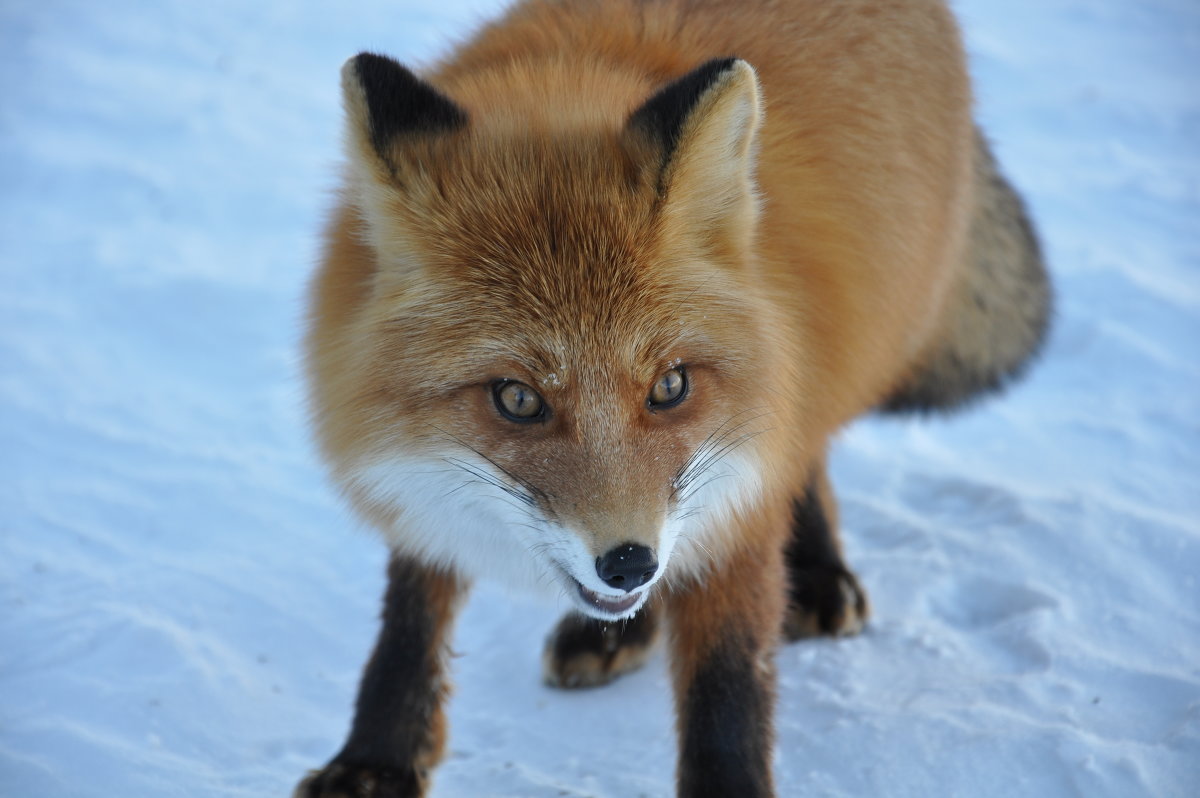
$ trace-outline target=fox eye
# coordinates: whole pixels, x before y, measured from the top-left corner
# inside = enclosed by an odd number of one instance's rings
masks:
[[[686,396],[688,385],[686,374],[682,368],[672,368],[661,375],[651,388],[646,404],[652,409],[663,409],[675,406]]]
[[[498,411],[508,419],[515,422],[523,423],[541,420],[545,414],[545,407],[542,397],[530,387],[522,383],[513,381],[501,381],[493,385],[493,398]]]

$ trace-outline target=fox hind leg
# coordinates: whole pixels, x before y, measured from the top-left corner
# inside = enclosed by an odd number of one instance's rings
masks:
[[[789,640],[825,635],[842,636],[857,634],[864,627],[869,614],[867,594],[843,560],[836,524],[836,509],[824,464],[820,462],[813,472],[804,494],[794,501],[792,511],[792,534],[785,551],[785,560],[789,574],[789,602],[784,621],[784,636]]]

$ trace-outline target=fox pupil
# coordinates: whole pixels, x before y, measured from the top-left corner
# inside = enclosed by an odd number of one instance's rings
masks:
[[[647,403],[652,407],[660,408],[672,406],[682,400],[687,386],[686,377],[682,369],[674,368],[664,373],[656,382],[652,388]]]
[[[517,382],[509,381],[498,384],[494,389],[494,397],[497,407],[504,416],[516,421],[532,421],[542,417],[544,406],[543,401],[539,394],[527,385]]]

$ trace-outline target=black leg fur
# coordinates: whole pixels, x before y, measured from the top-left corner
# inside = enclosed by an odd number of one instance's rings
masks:
[[[754,671],[761,668],[754,644],[731,630],[721,645],[710,653],[697,669],[685,694],[682,709],[687,721],[681,736],[678,795],[682,798],[753,798],[773,795],[770,774],[772,694],[771,683]]]
[[[793,533],[785,554],[790,579],[789,604],[784,624],[784,636],[790,640],[823,635],[850,635],[860,631],[868,615],[868,604],[865,592],[843,560],[832,515],[832,507],[827,508],[822,493],[829,494],[820,489],[823,471],[817,470],[802,498],[795,500],[793,507]]]
[[[547,684],[557,687],[572,688],[604,685],[623,674],[636,669],[645,662],[658,636],[660,608],[653,601],[631,619],[615,622],[601,621],[572,611],[563,617],[547,640],[543,655],[543,677]]]
[[[352,728],[347,742],[326,768],[311,775],[297,787],[295,798],[418,798],[425,793],[429,771],[440,757],[444,739],[444,723],[441,706],[446,691],[442,665],[449,628],[461,589],[455,577],[425,568],[410,560],[394,556],[389,566],[389,582],[384,605],[382,630],[360,686]]]
[[[771,762],[775,685],[774,655],[785,605],[783,547],[766,535],[727,557],[703,578],[676,586],[664,598],[669,634],[679,745],[677,798],[716,798],[720,796],[763,798],[774,795]],[[782,534],[789,518],[785,504],[755,521],[768,523]]]

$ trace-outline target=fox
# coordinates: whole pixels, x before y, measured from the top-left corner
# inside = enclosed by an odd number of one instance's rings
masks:
[[[774,652],[782,640],[858,634],[871,615],[867,592],[844,560],[827,464],[831,440],[852,420],[871,413],[928,415],[960,409],[1007,387],[1027,370],[1046,338],[1054,298],[1036,233],[1022,200],[1002,173],[976,123],[960,30],[944,0],[523,0],[419,74],[386,54],[360,52],[342,67],[345,168],[311,291],[306,363],[315,438],[331,479],[355,514],[380,532],[390,552],[380,634],[363,673],[348,740],[325,766],[302,777],[296,798],[426,796],[447,739],[448,658],[454,618],[474,580],[493,579],[566,596],[571,608],[544,642],[543,679],[564,689],[601,685],[642,665],[661,637],[667,646],[678,742],[675,784],[681,798],[773,796]]]

